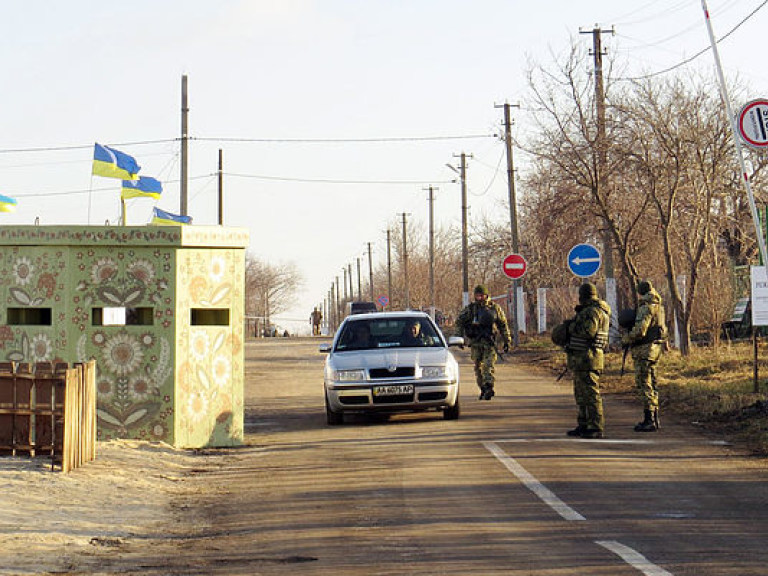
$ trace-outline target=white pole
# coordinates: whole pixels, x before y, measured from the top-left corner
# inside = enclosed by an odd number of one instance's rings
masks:
[[[702,5],[715,63],[720,84],[721,96],[724,102],[731,127],[732,136],[734,141],[746,191],[755,228],[756,235],[763,264],[768,266],[768,254],[766,250],[765,240],[761,231],[760,222],[744,160],[741,144],[736,125],[736,119],[732,111],[715,38],[707,7],[706,0],[702,0]]]

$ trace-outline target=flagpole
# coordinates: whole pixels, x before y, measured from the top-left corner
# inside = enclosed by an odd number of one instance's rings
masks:
[[[122,220],[122,226],[126,226],[126,203],[124,198],[122,198],[122,193],[121,196],[121,200]]]
[[[759,249],[763,264],[768,264],[768,260],[765,241],[760,225],[760,221],[744,159],[740,138],[736,126],[736,119],[732,111],[726,84],[712,26],[706,0],[702,0],[701,3],[704,14],[717,72],[720,85],[721,95],[725,105],[738,158],[744,184],[747,194],[756,234]]]

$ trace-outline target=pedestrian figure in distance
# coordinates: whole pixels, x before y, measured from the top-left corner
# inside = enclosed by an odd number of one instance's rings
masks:
[[[638,283],[639,304],[634,324],[629,333],[622,337],[622,345],[630,346],[635,372],[635,384],[643,403],[644,417],[633,429],[637,432],[656,432],[659,428],[659,401],[657,388],[656,367],[662,352],[667,333],[664,310],[661,297],[648,279]]]
[[[604,416],[602,399],[600,389],[600,377],[604,368],[604,351],[608,344],[611,309],[609,305],[599,298],[596,286],[586,282],[579,287],[579,303],[575,308],[576,315],[553,329],[552,338],[555,343],[564,347],[567,354],[567,367],[573,374],[574,395],[578,410],[577,415],[577,428],[568,431],[566,435],[590,439],[602,438],[604,434]]]
[[[323,316],[320,310],[316,306],[310,316],[310,322],[312,326],[312,335],[321,335],[321,321]]]
[[[480,389],[479,400],[490,400],[495,394],[495,363],[497,359],[497,353],[495,345],[495,330],[502,336],[504,352],[508,352],[511,342],[511,336],[503,310],[490,299],[488,289],[481,284],[474,288],[474,301],[462,310],[456,320],[457,335],[467,337],[470,341],[471,352],[477,384]]]

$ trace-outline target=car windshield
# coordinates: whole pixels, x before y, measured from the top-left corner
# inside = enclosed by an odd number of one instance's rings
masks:
[[[382,348],[431,347],[442,347],[443,343],[431,322],[423,318],[415,317],[404,317],[402,318],[378,318],[350,321],[345,324],[338,339],[336,347],[336,351],[375,349]]]

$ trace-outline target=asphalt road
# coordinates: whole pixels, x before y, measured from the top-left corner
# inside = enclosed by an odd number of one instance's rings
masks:
[[[458,352],[462,366],[462,418],[445,422],[438,413],[393,416],[390,420],[357,418],[337,427],[326,426],[321,383],[323,355],[317,351],[320,339],[266,339],[247,344],[246,424],[247,446],[233,450],[209,451],[177,503],[179,517],[185,523],[172,543],[121,559],[143,573],[184,574],[418,575],[663,576],[765,576],[768,572],[768,467],[688,424],[663,419],[660,433],[639,435],[631,430],[642,410],[625,399],[606,397],[607,439],[590,441],[567,438],[563,433],[574,426],[575,411],[569,384],[509,362],[497,364],[497,396],[490,402],[478,401],[467,352]]]

